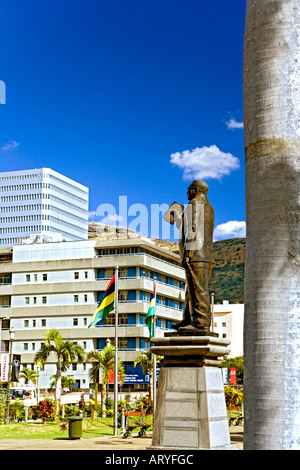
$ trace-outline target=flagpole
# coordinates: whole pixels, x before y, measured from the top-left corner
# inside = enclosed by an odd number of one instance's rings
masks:
[[[157,376],[156,369],[156,356],[157,355],[153,354],[153,420],[155,416],[156,404],[156,374]],[[154,314],[153,334],[154,338],[155,337],[156,327],[156,315]],[[155,306],[156,304],[156,277],[154,277],[154,283],[153,281],[154,286],[153,287],[155,294]]]
[[[118,436],[118,266],[116,266],[115,273],[115,353],[114,374],[114,436]]]

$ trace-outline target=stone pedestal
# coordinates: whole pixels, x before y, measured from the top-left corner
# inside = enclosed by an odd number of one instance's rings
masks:
[[[195,450],[227,450],[236,449],[230,442],[230,438],[222,374],[221,369],[217,367],[220,363],[218,357],[229,353],[228,341],[211,336],[196,336],[190,337],[177,335],[161,338],[153,338],[152,341],[154,345],[151,349],[153,353],[164,356],[163,362],[164,367],[160,369],[155,418],[154,423],[152,443],[152,449]]]

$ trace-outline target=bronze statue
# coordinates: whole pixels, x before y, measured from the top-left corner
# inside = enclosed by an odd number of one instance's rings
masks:
[[[187,194],[189,202],[183,213],[184,206],[174,202],[164,216],[165,220],[172,224],[176,223],[177,227],[180,229],[179,236],[179,249],[181,257],[181,261],[186,273],[186,283],[187,281],[183,318],[180,324],[173,327],[180,333],[201,333],[206,334],[210,331],[211,320],[210,298],[208,288],[208,284],[214,262],[213,247],[214,212],[211,204],[206,197],[208,190],[208,186],[204,181],[198,180],[194,180],[188,188]]]

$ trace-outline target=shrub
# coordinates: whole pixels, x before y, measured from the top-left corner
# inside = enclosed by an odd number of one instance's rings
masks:
[[[13,420],[17,421],[21,421],[25,420],[25,406],[23,402],[18,398],[15,401],[10,403],[10,415]]]
[[[225,386],[224,390],[225,394],[225,398],[226,404],[227,407],[234,406],[241,406],[243,402],[243,392],[238,392],[233,388],[229,386]]]
[[[39,402],[39,404],[36,408],[37,414],[43,421],[45,423],[48,421],[54,421],[55,407],[55,406],[54,402],[49,400],[50,399],[46,399],[44,400]]]

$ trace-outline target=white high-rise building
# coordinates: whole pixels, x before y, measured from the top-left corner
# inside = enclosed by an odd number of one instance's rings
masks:
[[[29,239],[33,240],[62,241],[88,240],[88,188],[79,183],[48,168],[5,172],[0,172],[0,246],[4,247],[24,243]]]

